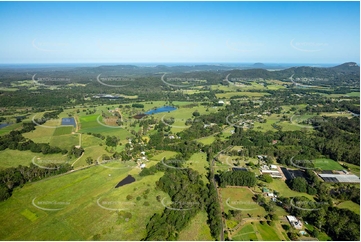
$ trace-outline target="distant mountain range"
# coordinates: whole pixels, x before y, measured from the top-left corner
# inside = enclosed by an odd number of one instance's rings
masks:
[[[230,73],[232,77],[247,78],[279,79],[286,80],[293,76],[293,78],[317,78],[323,80],[317,80],[319,84],[323,82],[331,84],[331,83],[340,85],[341,84],[354,84],[359,86],[360,78],[360,67],[354,62],[348,62],[343,64],[332,67],[325,68],[304,66],[298,67],[292,67],[287,69],[276,71],[269,71],[262,68],[242,70],[232,70]],[[265,66],[261,63],[256,63],[255,66],[260,67]]]
[[[268,64],[258,63],[235,66],[237,64],[223,64],[175,65],[138,66],[136,65],[107,65],[83,67],[49,67],[31,68],[28,66],[25,68],[0,68],[0,79],[15,78],[21,78],[26,72],[26,76],[30,77],[37,72],[37,78],[42,77],[67,77],[73,80],[80,80],[85,81],[90,79],[94,80],[100,73],[104,76],[129,76],[133,77],[154,76],[158,76],[164,73],[171,75],[187,76],[191,77],[196,75],[201,76],[205,79],[214,81],[215,82],[220,79],[229,74],[233,77],[248,79],[260,78],[267,79],[277,79],[289,82],[292,75],[294,79],[298,79],[309,78],[305,82],[309,84],[312,82],[323,85],[346,85],[359,86],[360,82],[360,67],[354,62],[348,62],[343,64],[331,67],[319,67],[303,66],[291,67],[290,63],[286,68],[284,64]]]

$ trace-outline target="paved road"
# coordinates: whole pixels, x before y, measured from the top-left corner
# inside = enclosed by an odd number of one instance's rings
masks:
[[[230,85],[236,85],[234,83],[229,81],[228,78],[230,74],[228,74],[225,79]]]
[[[293,79],[294,74],[289,78],[294,85],[304,87],[312,87],[310,88],[314,87],[318,87],[316,86],[306,85],[298,83],[296,83]]]
[[[293,79],[294,73],[293,76],[292,74],[290,78],[289,78],[293,84],[298,85],[296,82],[295,83]]]

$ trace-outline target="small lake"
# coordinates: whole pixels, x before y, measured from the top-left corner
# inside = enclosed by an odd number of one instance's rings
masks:
[[[0,124],[0,129],[10,125],[12,124],[6,123],[2,123],[4,124]]]
[[[145,114],[150,115],[150,114],[154,114],[163,112],[167,112],[176,110],[177,108],[169,106],[165,106],[155,109],[153,109],[149,111],[145,112]]]
[[[61,125],[73,125],[75,128],[76,126],[75,120],[72,116],[71,118],[62,118]]]
[[[119,182],[115,187],[116,188],[129,184],[135,182],[135,178],[130,175],[128,175],[128,176]]]

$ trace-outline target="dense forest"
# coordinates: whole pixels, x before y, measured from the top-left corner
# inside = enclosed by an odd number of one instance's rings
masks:
[[[165,208],[162,214],[154,214],[147,225],[147,235],[145,240],[176,240],[179,233],[200,210],[206,209],[207,204],[209,201],[207,188],[206,187],[197,171],[190,169],[170,169],[158,162],[158,168],[163,167],[165,173],[156,184],[158,189],[168,193],[173,203],[168,207]],[[141,176],[152,174],[146,169],[141,172]]]

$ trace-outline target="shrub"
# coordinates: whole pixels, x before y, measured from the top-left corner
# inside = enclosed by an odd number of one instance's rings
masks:
[[[290,226],[286,224],[282,224],[282,228],[287,231],[290,229]]]

